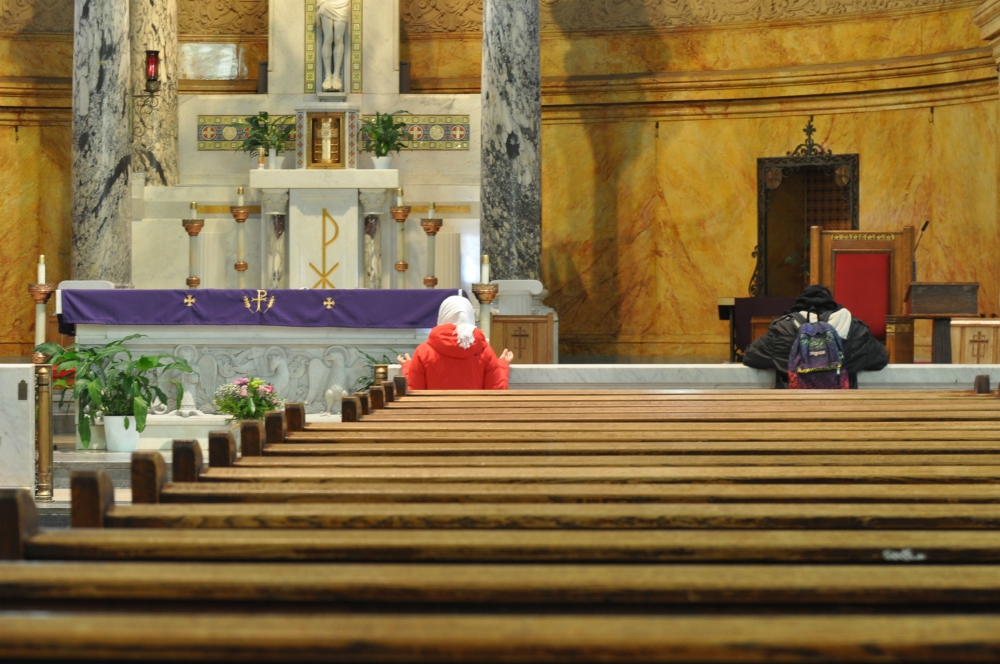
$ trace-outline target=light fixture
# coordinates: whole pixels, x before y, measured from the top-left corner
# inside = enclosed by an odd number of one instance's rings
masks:
[[[160,87],[159,74],[159,66],[160,64],[159,51],[153,50],[146,50],[146,91],[153,93],[158,92]]]

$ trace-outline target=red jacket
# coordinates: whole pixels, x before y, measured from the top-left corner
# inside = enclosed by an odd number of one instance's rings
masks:
[[[417,347],[411,360],[402,366],[402,374],[407,377],[409,389],[454,390],[504,390],[508,388],[509,363],[498,358],[479,329],[474,330],[474,341],[467,350],[459,346],[454,324],[445,324],[433,328],[427,341]]]

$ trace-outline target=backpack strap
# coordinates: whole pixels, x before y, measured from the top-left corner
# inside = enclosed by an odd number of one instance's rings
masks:
[[[797,312],[792,311],[790,315],[796,323],[796,328],[800,327],[808,321],[804,318]]]

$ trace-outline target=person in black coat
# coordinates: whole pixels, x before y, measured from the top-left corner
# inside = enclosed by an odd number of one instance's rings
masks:
[[[844,365],[848,372],[851,389],[857,389],[857,372],[880,370],[888,364],[888,353],[884,345],[874,338],[867,324],[851,316],[850,311],[835,302],[829,290],[824,286],[810,285],[798,296],[792,309],[773,321],[764,335],[749,345],[743,357],[743,364],[753,368],[775,370],[776,388],[788,389],[788,360],[800,325],[793,314],[798,313],[803,319],[815,321],[818,315],[819,320],[829,323],[837,332],[843,341]]]

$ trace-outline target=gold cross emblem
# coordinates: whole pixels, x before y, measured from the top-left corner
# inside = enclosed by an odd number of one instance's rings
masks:
[[[332,309],[333,306],[335,306],[335,302],[332,298],[328,297],[323,303],[323,306],[328,310]]]
[[[183,302],[187,307],[191,307],[195,304],[196,300],[193,296],[189,294],[185,298]]]
[[[275,297],[271,296],[269,300],[267,290],[257,290],[257,297],[254,298],[242,297],[246,308],[252,312],[267,312],[275,304]],[[261,305],[266,302],[266,307],[262,310]],[[256,303],[256,311],[252,307],[252,303]]]
[[[339,226],[334,219],[328,212],[326,208],[322,209],[322,255],[321,268],[317,268],[312,262],[308,265],[320,278],[312,288],[335,288],[334,284],[329,279],[334,270],[339,266],[339,262],[327,269],[327,248],[334,243],[339,236]],[[332,224],[333,230],[333,238],[328,240],[328,235],[327,231],[328,225],[328,221]]]

